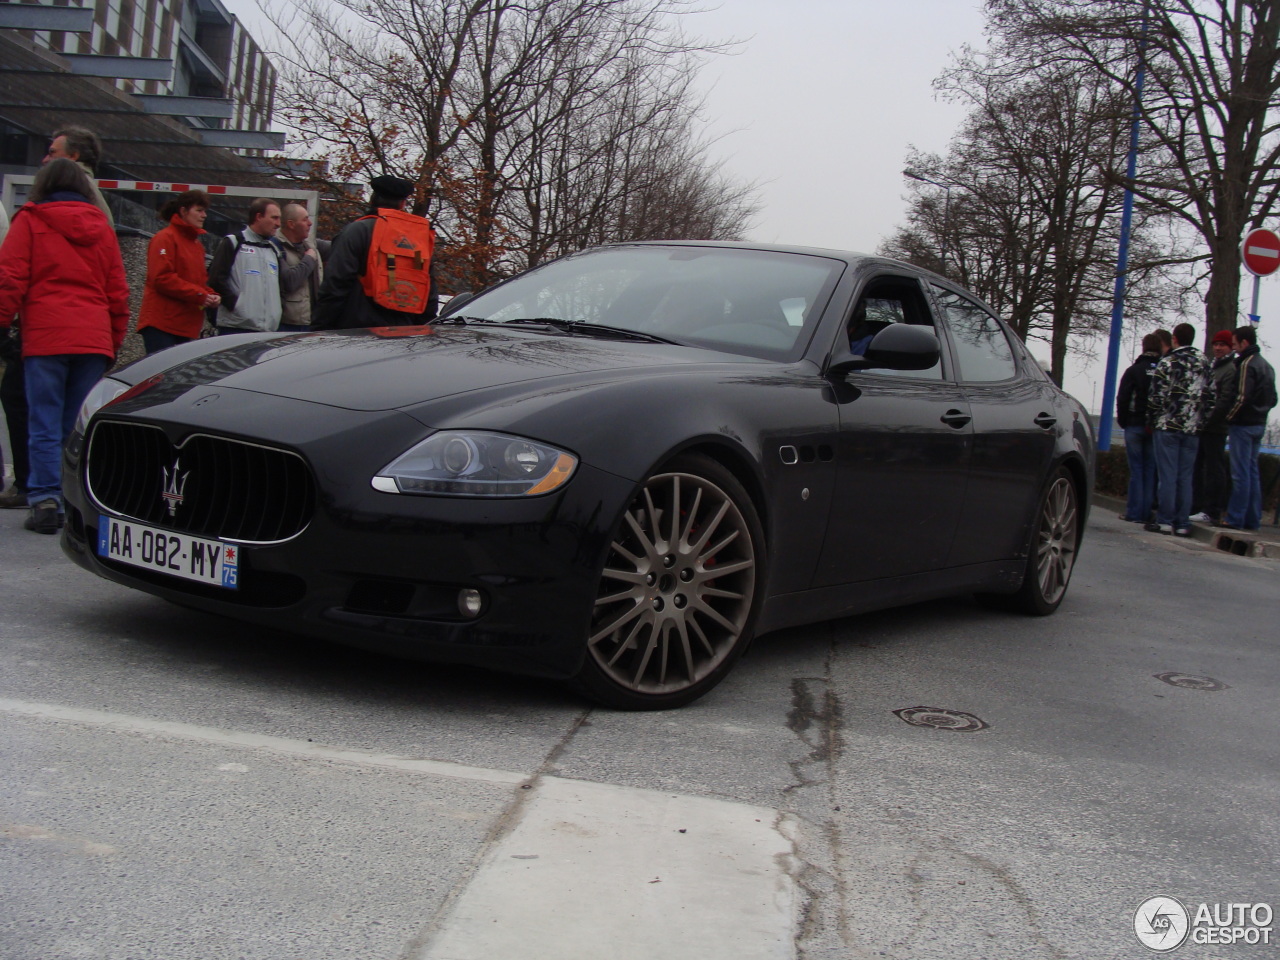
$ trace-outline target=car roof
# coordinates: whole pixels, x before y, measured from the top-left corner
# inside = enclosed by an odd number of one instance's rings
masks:
[[[724,248],[823,256],[841,259],[851,263],[864,260],[887,260],[885,258],[854,251],[798,245],[761,243],[752,241],[680,240],[665,240],[626,241],[602,246],[622,246],[643,245]]]
[[[855,251],[798,245],[762,243],[751,241],[669,240],[648,240],[644,241],[628,241],[603,245],[595,249],[612,247],[653,245],[662,246],[683,246],[739,249],[766,252],[789,253],[840,259],[856,269],[863,267],[904,270],[957,291],[975,300],[996,317],[1000,315],[979,296],[958,283],[923,267],[903,261],[887,257]]]

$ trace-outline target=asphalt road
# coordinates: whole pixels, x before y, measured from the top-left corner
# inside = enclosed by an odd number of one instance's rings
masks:
[[[1056,616],[1040,620],[988,611],[967,600],[931,603],[763,637],[725,683],[703,701],[676,713],[626,714],[594,709],[549,683],[383,658],[205,616],[91,577],[63,558],[55,540],[21,530],[21,511],[0,511],[0,956],[10,960],[221,960],[363,960],[785,958],[1137,958],[1156,955],[1134,933],[1135,910],[1151,896],[1175,896],[1192,911],[1242,903],[1280,908],[1280,603],[1280,562],[1227,556],[1200,544],[1149,534],[1095,510],[1069,598]],[[910,726],[893,711],[922,706],[969,712],[988,726],[972,733]],[[1269,944],[1181,945],[1177,958],[1275,958],[1277,922]],[[1179,688],[1156,677],[1169,672],[1217,680],[1223,690]]]

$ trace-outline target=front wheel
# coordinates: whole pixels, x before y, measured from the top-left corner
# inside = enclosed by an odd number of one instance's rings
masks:
[[[722,680],[751,638],[762,589],[764,538],[757,514],[743,487],[727,469],[704,455],[681,455],[644,482],[625,511],[614,534],[601,575],[587,638],[587,656],[575,682],[581,692],[606,706],[635,710],[664,709],[685,705],[706,693]]]

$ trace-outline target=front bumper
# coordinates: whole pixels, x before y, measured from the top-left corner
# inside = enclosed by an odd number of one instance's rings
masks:
[[[413,658],[463,663],[558,679],[576,674],[585,653],[585,639],[611,531],[634,490],[633,482],[583,464],[565,489],[544,497],[488,500],[387,494],[372,489],[369,478],[423,429],[400,414],[325,410],[326,431],[297,431],[298,401],[258,397],[254,425],[272,424],[250,438],[225,429],[235,418],[235,401],[177,424],[146,416],[174,438],[197,431],[281,446],[299,453],[312,469],[317,487],[317,508],[302,533],[283,543],[240,546],[240,588],[234,591],[182,580],[96,556],[97,521],[103,510],[88,494],[74,437],[64,462],[67,521],[61,545],[71,560],[102,577],[188,606],[252,623]],[[462,614],[456,601],[463,589],[480,591],[484,603],[478,617]]]

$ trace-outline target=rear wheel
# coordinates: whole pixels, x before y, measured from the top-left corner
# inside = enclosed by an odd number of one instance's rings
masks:
[[[1042,496],[1022,588],[1007,600],[1013,609],[1034,615],[1047,615],[1055,611],[1066,594],[1077,553],[1080,535],[1080,515],[1076,488],[1067,468],[1061,468],[1054,476]]]
[[[755,509],[742,486],[726,468],[702,455],[681,455],[643,483],[626,510],[613,537],[597,591],[588,637],[587,657],[575,683],[584,694],[606,706],[636,710],[673,708],[686,704],[705,694],[723,679],[751,637],[759,601],[763,563],[763,535]]]

